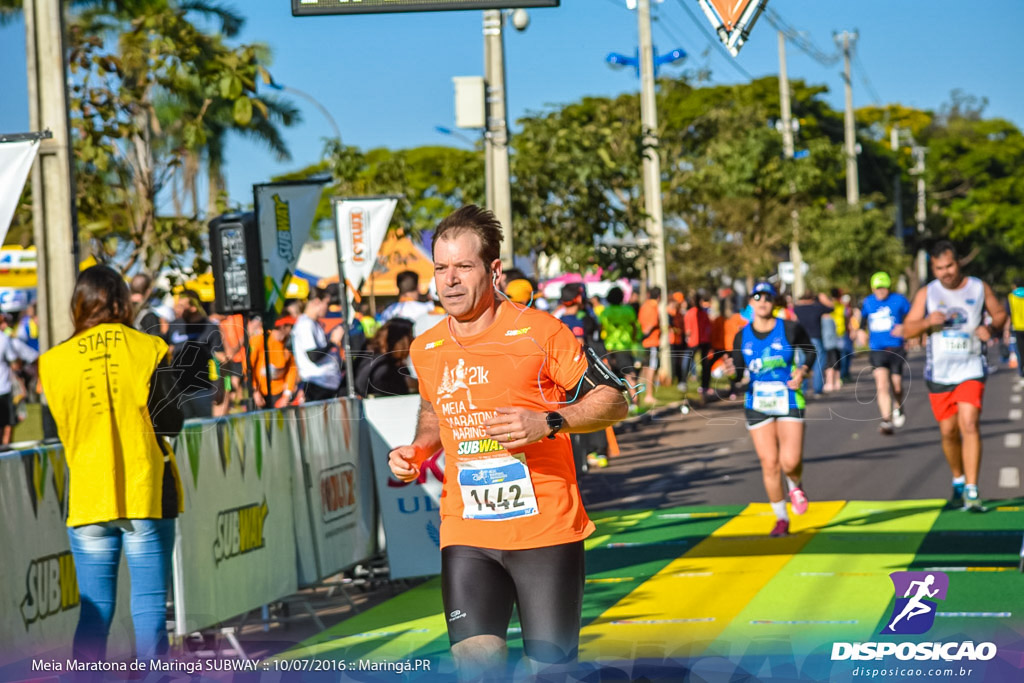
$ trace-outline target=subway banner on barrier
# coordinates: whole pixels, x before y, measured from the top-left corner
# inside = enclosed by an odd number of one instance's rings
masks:
[[[57,445],[0,455],[0,506],[4,522],[0,527],[0,649],[0,671],[6,665],[44,657],[62,660],[71,656],[71,645],[81,609],[76,571],[65,524],[67,500],[67,473],[62,449]],[[110,657],[122,657],[132,653],[134,636],[130,610],[130,585],[126,561],[122,555],[117,595],[117,606],[107,651]]]
[[[288,438],[293,414],[278,410],[187,423],[175,444],[185,497],[185,512],[179,517],[174,562],[175,625],[178,636],[209,627],[298,591],[292,486],[293,439]]]
[[[352,291],[358,291],[375,267],[378,253],[386,235],[399,198],[392,196],[335,199],[334,210],[338,238],[337,243],[339,260],[343,264],[350,300]]]
[[[393,478],[387,463],[390,449],[413,442],[420,402],[419,395],[406,396],[368,399],[363,402],[364,420],[373,455],[378,496],[385,533],[387,554],[391,578],[396,579],[440,574],[440,499],[444,476],[444,452],[440,450],[432,455],[422,464],[420,478],[406,484]]]
[[[29,172],[32,166],[40,144],[38,140],[18,141],[0,143],[0,244],[3,244],[20,199]]]
[[[282,312],[288,286],[290,282],[303,245],[309,238],[325,180],[307,181],[254,185],[254,196],[263,264],[265,300],[264,310],[276,318]]]
[[[340,399],[335,401],[310,403],[297,408],[291,423],[297,435],[295,470],[304,474],[293,478],[300,586],[308,586],[371,558],[377,551],[377,521],[372,456],[361,435],[361,400]],[[302,541],[303,537],[313,539],[311,551]]]

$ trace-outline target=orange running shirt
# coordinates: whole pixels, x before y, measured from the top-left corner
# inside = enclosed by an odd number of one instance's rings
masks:
[[[643,348],[654,348],[660,346],[660,329],[659,306],[658,300],[652,299],[648,299],[640,308],[638,314],[638,323],[641,329],[642,336],[650,330],[654,330],[649,336],[643,337],[641,343]]]
[[[733,351],[733,345],[736,335],[749,321],[739,313],[733,313],[724,323],[724,346],[724,350]]]
[[[493,325],[475,336],[454,338],[447,318],[414,340],[411,351],[422,398],[431,403],[437,416],[445,455],[445,482],[441,499],[441,546],[460,545],[505,550],[531,549],[579,541],[587,537],[595,528],[585,512],[578,486],[569,435],[561,433],[513,451],[512,455],[488,437],[482,423],[500,408],[517,407],[544,412],[557,411],[566,404],[566,392],[574,390],[587,370],[587,361],[581,346],[569,328],[549,314],[502,301]],[[485,461],[501,462],[506,466],[477,471]],[[519,494],[532,485],[533,496]],[[486,475],[488,487],[475,484]]]
[[[265,348],[263,336],[255,336],[250,339],[250,361],[255,371],[254,376],[257,388],[263,395],[281,395],[286,388],[294,394],[297,388],[298,380],[298,370],[291,350],[270,334],[269,339],[271,374],[271,382],[269,390],[267,385]]]
[[[235,314],[223,318],[220,323],[221,334],[223,339],[225,352],[230,353],[229,361],[241,364],[244,363],[244,341],[243,316],[240,314]]]

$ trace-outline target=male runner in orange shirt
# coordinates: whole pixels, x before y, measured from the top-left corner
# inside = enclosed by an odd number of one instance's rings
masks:
[[[474,681],[481,677],[505,678],[506,634],[513,607],[518,604],[525,653],[534,671],[559,665],[573,665],[577,657],[584,581],[583,540],[595,529],[583,507],[575,473],[569,434],[601,430],[625,416],[628,408],[620,381],[596,356],[585,351],[570,330],[553,317],[509,301],[496,290],[501,273],[501,227],[491,212],[470,204],[440,222],[433,243],[436,288],[448,317],[412,342],[412,359],[420,382],[421,406],[414,444],[393,449],[388,460],[394,476],[406,482],[418,476],[419,464],[442,444],[446,452],[445,479],[441,502],[442,591],[452,653],[461,678]]]

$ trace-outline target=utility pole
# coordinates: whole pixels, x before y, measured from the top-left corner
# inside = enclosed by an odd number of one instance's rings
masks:
[[[663,222],[657,112],[654,70],[654,54],[650,10],[650,0],[638,0],[637,7],[641,88],[641,109],[643,140],[643,169],[646,221],[646,231],[652,245],[652,268],[654,284],[660,288],[661,294],[659,305],[660,344],[659,367],[663,372],[670,372],[670,343],[667,310],[668,298],[666,256]]]
[[[63,3],[58,0],[24,0],[29,101],[30,126],[33,131],[51,130],[53,138],[41,140],[38,158],[32,170],[34,240],[37,252],[37,308],[41,349],[47,349],[70,337],[73,331],[70,315],[71,299],[78,264],[77,227],[74,202],[66,87],[67,77],[64,41]]]
[[[851,47],[858,37],[856,32],[843,31],[841,35],[841,44],[844,60],[845,110],[845,148],[847,172],[846,184],[847,188],[847,200],[849,204],[856,205],[859,201],[859,188],[852,90],[851,63]],[[840,43],[840,36],[835,39]]]
[[[904,240],[904,232],[902,202],[901,171],[898,163],[897,163],[894,181],[894,200],[895,206],[894,227],[895,237],[902,243]],[[900,148],[900,133],[898,125],[893,125],[890,132],[890,142],[892,151],[898,153]]]
[[[925,231],[926,211],[926,200],[925,167],[926,148],[919,146],[914,146],[913,151],[916,163],[912,173],[917,176],[917,204],[915,216],[917,227],[918,240],[922,239]],[[922,247],[918,249],[916,260],[916,272],[921,287],[927,280],[927,256],[925,251]]]
[[[794,158],[795,148],[793,134],[790,93],[785,48],[785,36],[782,31],[778,31],[778,46],[780,69],[779,85],[780,91],[781,115],[781,121],[784,157],[791,162]],[[798,213],[794,207],[792,214],[793,234],[790,246],[790,259],[794,272],[793,293],[796,300],[803,295],[805,288],[802,256],[799,245],[799,224]],[[795,187],[791,184],[791,194],[795,194]]]
[[[503,240],[501,246],[501,260],[504,268],[511,268],[514,264],[514,251],[509,164],[503,31],[504,16],[501,10],[484,10],[483,17],[484,51],[487,111],[485,141],[485,174],[487,182],[486,204],[495,214],[503,228]]]

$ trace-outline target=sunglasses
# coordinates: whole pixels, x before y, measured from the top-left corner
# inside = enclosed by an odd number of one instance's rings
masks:
[[[773,298],[769,294],[765,293],[757,293],[752,295],[752,300],[757,301],[767,300],[769,301]]]

